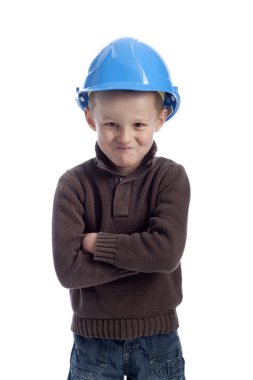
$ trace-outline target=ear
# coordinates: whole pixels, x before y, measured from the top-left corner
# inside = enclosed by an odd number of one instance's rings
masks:
[[[167,117],[169,116],[168,111],[168,109],[167,108],[163,108],[158,118],[158,122],[155,128],[155,132],[158,132],[161,128],[165,122]]]
[[[96,125],[91,113],[90,109],[87,106],[84,111],[85,117],[88,124],[92,130],[96,131]]]

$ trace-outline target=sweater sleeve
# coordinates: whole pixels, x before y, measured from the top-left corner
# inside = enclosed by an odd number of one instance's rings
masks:
[[[190,197],[190,186],[188,178],[183,166],[177,165],[172,175],[168,176],[166,182],[158,192],[156,199],[156,204],[150,217],[147,230],[140,233],[134,233],[130,235],[118,234],[110,234],[102,232],[98,232],[94,260],[110,263],[121,268],[136,271],[149,273],[158,272],[171,272],[175,270],[180,263],[186,241],[188,212]]]
[[[84,191],[78,179],[69,171],[64,174],[59,180],[55,193],[53,206],[52,229],[52,241],[54,265],[57,276],[61,284],[67,288],[84,288],[104,284],[129,276],[136,274],[125,269],[122,269],[109,263],[94,261],[92,255],[83,252],[82,247],[82,240],[85,233],[84,213],[85,213],[84,207],[85,199]]]

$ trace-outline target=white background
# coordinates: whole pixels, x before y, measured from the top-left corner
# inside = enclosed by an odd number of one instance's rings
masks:
[[[188,172],[192,189],[187,246],[183,260],[184,286],[184,301],[178,310],[180,319],[180,333],[186,361],[187,380],[251,379],[252,375],[252,288],[252,217],[253,213],[252,152],[251,130],[253,126],[252,107],[253,64],[252,51],[252,14],[249,1],[210,1],[200,0],[140,2],[136,1],[83,1],[77,0],[11,1],[4,0],[0,6],[1,68],[0,72],[1,236],[0,250],[1,311],[0,334],[1,356],[1,375],[2,379],[59,380],[66,379],[72,342],[70,328],[71,314],[68,291],[62,288],[55,276],[51,250],[51,214],[54,191],[59,176],[67,169],[93,156],[94,152],[95,134],[87,128],[81,110],[74,104],[75,87],[81,85],[91,61],[101,48],[115,38],[126,36],[136,37],[156,48],[167,62],[174,84],[178,86],[182,100],[179,112],[157,135],[158,153],[182,163]]]

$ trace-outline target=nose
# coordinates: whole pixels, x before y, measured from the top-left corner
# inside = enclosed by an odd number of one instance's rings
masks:
[[[117,138],[120,143],[126,145],[130,143],[132,139],[132,133],[130,128],[126,126],[122,126],[119,130],[118,133]]]

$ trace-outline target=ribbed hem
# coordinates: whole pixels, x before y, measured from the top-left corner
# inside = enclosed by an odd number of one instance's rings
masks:
[[[110,339],[117,339],[122,340],[133,339],[138,337],[149,336],[157,334],[168,333],[174,331],[178,328],[178,320],[176,311],[172,311],[169,315],[139,319],[122,319],[118,320],[108,319],[88,319],[79,317],[74,314],[72,322],[71,329],[75,334],[87,337]]]
[[[114,263],[116,247],[116,235],[112,234],[102,233],[104,232],[99,232],[97,235],[96,242],[96,246],[94,255],[94,259],[96,260],[103,261],[109,263]]]

